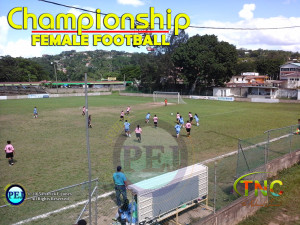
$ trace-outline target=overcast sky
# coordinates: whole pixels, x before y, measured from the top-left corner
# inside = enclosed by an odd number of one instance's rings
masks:
[[[130,13],[134,15],[141,13],[149,13],[149,7],[155,7],[155,12],[165,15],[167,9],[172,9],[172,18],[180,13],[185,13],[191,18],[191,25],[217,27],[259,28],[274,27],[279,27],[300,26],[300,0],[254,0],[250,1],[236,0],[217,1],[217,0],[204,1],[200,0],[188,0],[184,1],[174,0],[166,0],[162,1],[154,0],[117,0],[103,1],[87,0],[83,1],[73,0],[52,0],[60,3],[80,7],[91,10],[100,9],[102,13],[114,13],[120,16],[125,13]],[[146,52],[145,46],[138,49],[130,46],[122,46],[118,47],[113,45],[108,47],[100,45],[95,47],[91,44],[87,47],[72,47],[67,46],[63,47],[54,46],[31,46],[31,26],[26,30],[15,30],[8,25],[7,16],[10,10],[16,7],[28,7],[28,12],[36,14],[38,16],[44,13],[49,13],[55,16],[59,13],[72,13],[78,16],[83,12],[74,9],[70,9],[49,4],[36,0],[0,0],[0,56],[9,55],[15,57],[19,56],[26,57],[40,56],[43,54],[59,54],[61,51],[74,49],[78,51],[82,51],[99,49],[108,50],[117,50],[131,52]],[[296,51],[300,51],[300,28],[272,30],[248,31],[220,30],[188,28],[187,31],[190,37],[197,34],[203,35],[206,34],[214,34],[218,36],[219,40],[224,40],[234,45],[238,48],[255,49],[261,48],[266,49]],[[21,24],[21,12],[14,16],[15,23]]]

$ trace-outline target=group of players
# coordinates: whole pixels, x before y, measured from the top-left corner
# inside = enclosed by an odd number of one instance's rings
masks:
[[[192,124],[193,123],[193,119],[195,119],[197,127],[198,125],[199,127],[199,118],[197,114],[193,116],[191,112],[189,112],[188,117],[189,115],[189,120],[187,120],[185,124],[182,116],[177,111],[176,118],[176,123],[175,127],[176,137],[179,138],[181,128],[185,128],[187,133],[187,137],[190,137]],[[124,121],[124,119],[125,115],[129,115],[131,109],[130,106],[128,106],[125,114],[123,110],[122,109],[120,116],[120,121],[125,122],[124,123],[124,127],[126,137],[131,137],[130,126],[131,124],[126,120]],[[138,124],[134,131],[139,142],[141,142],[141,140],[142,128]],[[157,128],[158,126],[158,118],[156,114],[155,114],[153,118],[154,127]],[[146,115],[145,119],[145,123],[149,123],[151,116],[150,112],[149,111]],[[170,114],[173,115],[173,113]]]

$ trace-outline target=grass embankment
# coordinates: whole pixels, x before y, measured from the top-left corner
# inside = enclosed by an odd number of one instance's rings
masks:
[[[279,189],[283,191],[283,195],[279,197],[274,197],[270,196],[272,203],[277,205],[281,204],[282,205],[277,207],[273,206],[260,208],[256,213],[245,220],[238,225],[293,225],[300,224],[300,199],[299,195],[300,177],[300,163],[290,168],[279,173],[276,177],[272,178],[272,180],[280,180],[284,183]]]

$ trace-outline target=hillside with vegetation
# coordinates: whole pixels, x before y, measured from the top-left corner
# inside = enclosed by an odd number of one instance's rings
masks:
[[[257,72],[264,75],[268,75],[272,79],[279,79],[279,66],[289,61],[297,62],[300,58],[300,54],[286,51],[266,50],[260,49],[256,50],[238,49],[234,46],[226,42],[219,41],[215,35],[194,36],[190,37],[182,30],[178,36],[170,35],[169,40],[171,46],[158,46],[155,50],[148,53],[130,53],[122,51],[107,51],[101,50],[80,52],[72,51],[65,51],[57,55],[45,55],[38,57],[28,59],[20,58],[13,58],[9,56],[3,56],[0,60],[0,82],[55,80],[54,65],[57,71],[57,77],[59,81],[82,81],[86,71],[89,80],[102,80],[111,77],[115,77],[119,80],[133,81],[135,85],[140,91],[149,92],[156,90],[190,92],[200,93],[204,89],[213,86],[221,86],[233,76],[245,72]]]

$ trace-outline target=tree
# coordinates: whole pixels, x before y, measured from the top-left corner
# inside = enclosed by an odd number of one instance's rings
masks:
[[[123,67],[120,71],[120,75],[118,76],[118,80],[123,80],[125,75],[126,82],[127,81],[131,81],[140,80],[141,75],[141,71],[140,66],[136,65],[130,65]]]
[[[181,44],[174,52],[172,56],[172,60],[176,67],[182,68],[183,74],[188,82],[189,88],[193,93],[197,85],[203,86],[207,87],[213,85],[224,85],[224,82],[229,80],[235,73],[234,69],[237,61],[237,52],[235,46],[223,41],[219,42],[215,35],[207,35],[201,36],[197,35],[190,38],[185,44]]]
[[[48,78],[48,74],[45,71],[39,64],[28,59],[20,58],[22,57],[14,58],[10,56],[5,56],[0,59],[0,81],[3,82],[7,82],[38,81],[45,80]]]

